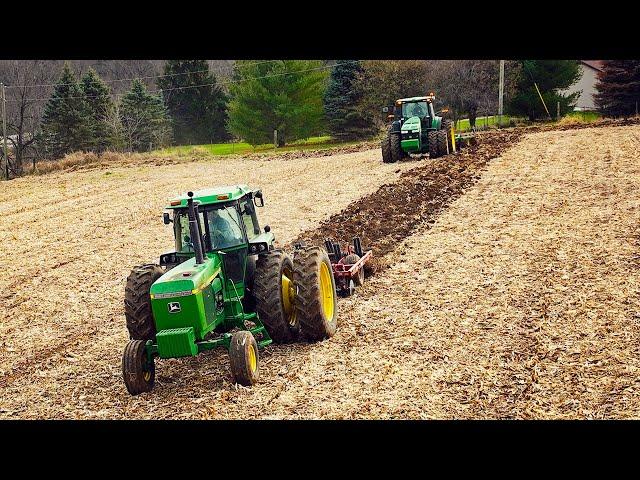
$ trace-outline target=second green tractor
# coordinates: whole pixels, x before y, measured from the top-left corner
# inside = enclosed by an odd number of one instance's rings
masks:
[[[320,247],[297,247],[291,255],[275,247],[275,237],[268,226],[260,227],[255,209],[264,205],[263,194],[244,185],[236,185],[187,193],[171,201],[164,214],[164,223],[173,226],[175,249],[160,256],[159,264],[146,264],[134,267],[127,279],[124,302],[126,322],[130,338],[123,355],[122,365],[124,382],[130,394],[135,395],[149,391],[154,387],[156,358],[190,357],[218,347],[225,347],[229,352],[232,379],[239,384],[250,386],[258,380],[259,349],[273,343],[288,343],[303,338],[309,341],[316,341],[331,337],[337,329],[336,285],[328,254]]]
[[[389,107],[384,107],[383,112],[388,113],[388,119],[392,120],[381,143],[383,163],[393,163],[407,157],[411,154],[423,154],[428,153],[430,158],[437,158],[456,151],[456,139],[452,121],[436,114],[433,104],[435,97],[432,93],[426,96],[397,99],[393,108],[393,113],[389,113]]]

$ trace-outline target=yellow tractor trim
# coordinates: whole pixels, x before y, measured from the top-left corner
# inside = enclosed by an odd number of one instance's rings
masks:
[[[294,284],[291,280],[287,275],[283,273],[282,278],[282,294],[284,310],[289,324],[294,326],[296,317],[296,312],[294,307],[295,295],[295,288]]]
[[[255,349],[253,345],[251,345],[253,344],[249,345],[248,357],[248,361],[250,370],[253,374],[257,369],[257,357]]]
[[[322,308],[326,318],[329,320],[333,318],[334,310],[334,290],[332,284],[330,272],[325,262],[322,262],[320,269],[320,286],[322,301]]]

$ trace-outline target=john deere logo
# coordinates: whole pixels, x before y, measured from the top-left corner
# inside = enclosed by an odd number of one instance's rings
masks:
[[[181,307],[179,302],[169,302],[168,305],[168,309],[169,313],[176,313],[181,311]]]

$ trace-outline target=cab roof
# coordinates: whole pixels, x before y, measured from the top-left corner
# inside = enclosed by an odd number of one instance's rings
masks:
[[[200,205],[223,203],[236,200],[252,192],[252,190],[245,184],[232,186],[223,186],[194,191],[193,196],[194,201],[198,201]],[[187,208],[188,195],[185,193],[180,196],[174,198],[166,208],[171,209]]]
[[[427,101],[432,100],[433,97],[427,96],[421,96],[419,97],[412,97],[404,98],[396,100],[396,103],[408,103],[422,101]]]

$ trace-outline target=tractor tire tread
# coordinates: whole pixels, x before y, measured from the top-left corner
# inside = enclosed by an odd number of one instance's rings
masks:
[[[126,324],[131,340],[155,340],[156,328],[151,308],[151,301],[149,293],[151,286],[158,278],[164,274],[164,270],[158,264],[144,264],[133,268],[127,279],[124,298]]]
[[[319,247],[310,247],[299,251],[294,257],[294,281],[298,289],[295,303],[297,316],[304,336],[311,341],[319,341],[333,336],[337,328],[337,308],[335,286],[335,280],[327,252]],[[334,309],[333,318],[325,319],[322,311],[319,274],[321,262],[326,262],[329,268],[334,295]]]
[[[254,279],[254,289],[253,294],[255,298],[258,315],[274,343],[290,343],[297,339],[299,331],[299,325],[291,326],[287,320],[283,305],[281,279],[282,270],[287,266],[293,272],[293,263],[289,255],[280,250],[273,250],[267,254],[261,255],[257,258]]]

